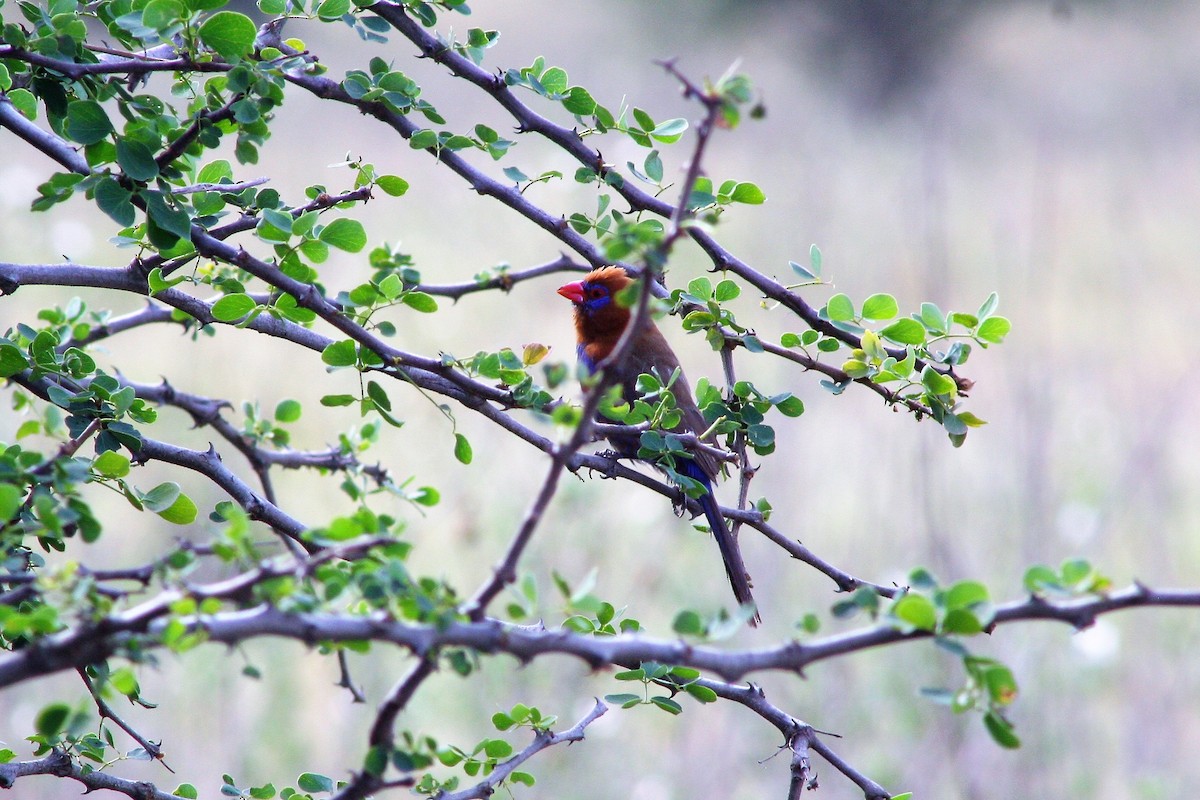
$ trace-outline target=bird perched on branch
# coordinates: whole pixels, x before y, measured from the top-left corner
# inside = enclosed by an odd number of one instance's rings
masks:
[[[573,302],[579,360],[590,374],[613,351],[631,319],[631,311],[617,303],[616,295],[633,281],[621,267],[605,267],[592,271],[580,281],[561,286],[557,293]],[[639,374],[656,374],[664,384],[679,371],[670,389],[682,420],[670,432],[700,434],[706,429],[706,423],[693,398],[691,388],[681,370],[678,359],[653,321],[648,318],[621,363],[610,367],[614,384],[620,385],[623,400],[631,406],[642,396],[637,387]],[[713,483],[721,468],[713,453],[695,450],[689,453],[691,458],[677,458],[676,472],[698,482],[705,490],[699,501],[719,548],[734,595],[739,604],[754,604],[749,578],[737,543],[721,513],[713,492]],[[640,438],[637,432],[610,436],[609,441],[620,455],[636,458]],[[755,626],[761,621],[756,609],[750,623]]]

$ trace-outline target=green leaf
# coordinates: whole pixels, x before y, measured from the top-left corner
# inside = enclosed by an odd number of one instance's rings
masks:
[[[332,407],[339,407],[352,405],[358,399],[352,395],[345,394],[335,395],[324,395],[320,400],[321,406]]]
[[[653,130],[656,126],[654,121],[649,113],[640,108],[635,107],[632,110],[633,117],[637,124],[642,130],[647,131]]]
[[[979,427],[987,424],[986,421],[981,419],[971,412],[967,411],[966,411],[956,413],[960,421],[969,427]]]
[[[405,293],[401,299],[404,304],[422,313],[432,313],[438,311],[438,305],[436,299],[427,293],[413,290]]]
[[[683,635],[699,636],[704,634],[705,630],[703,622],[699,614],[694,611],[688,610],[684,610],[677,615],[674,620],[672,626],[673,631],[678,634]]]
[[[711,281],[706,277],[699,277],[689,282],[687,293],[702,301],[706,301],[713,297],[713,289]]]
[[[948,689],[933,687],[923,687],[918,691],[922,696],[935,703],[949,707],[953,705],[954,692]]]
[[[1058,574],[1052,569],[1044,565],[1037,565],[1028,569],[1024,575],[1023,582],[1027,591],[1036,594],[1041,592],[1048,588],[1059,588]]]
[[[414,132],[410,138],[409,144],[412,149],[426,149],[436,147],[438,142],[436,130],[428,129],[425,129]]]
[[[597,103],[585,88],[577,86],[570,88],[562,102],[564,108],[573,115],[582,116],[593,114],[597,109]]]
[[[332,343],[324,348],[322,352],[322,361],[329,366],[338,367],[353,366],[358,362],[357,349],[354,340],[345,340]]]
[[[139,691],[139,685],[136,677],[132,669],[128,667],[124,667],[113,671],[109,678],[109,681],[113,688],[122,694],[128,697],[134,697],[138,695]]]
[[[455,442],[454,453],[457,460],[465,465],[470,464],[473,458],[473,452],[470,444],[467,438],[461,433],[455,433]]]
[[[947,322],[945,316],[935,304],[927,302],[921,303],[920,312],[921,322],[928,330],[936,334],[947,332]]]
[[[655,696],[650,698],[651,703],[660,708],[674,715],[680,714],[683,710],[679,703],[668,697],[664,696]]]
[[[172,794],[185,800],[197,800],[199,795],[197,790],[194,785],[186,783],[179,785]]]
[[[740,288],[733,280],[725,279],[718,283],[714,290],[713,298],[719,302],[724,302],[734,299],[740,295]]]
[[[658,124],[653,130],[649,131],[650,137],[657,141],[669,144],[679,140],[687,129],[688,125],[687,121],[682,118],[675,118]]]
[[[126,138],[122,138],[117,140],[116,149],[117,162],[128,177],[136,181],[146,181],[154,179],[159,173],[158,165],[155,160],[153,151],[144,143]]]
[[[153,224],[150,231],[150,237],[153,243],[161,247],[174,247],[177,239],[190,241],[190,228],[191,222],[189,214],[183,208],[175,207],[168,203],[162,192],[155,190],[145,190],[140,193],[146,204],[147,216]],[[155,240],[153,225],[172,236],[170,242],[160,241]]]
[[[895,317],[898,312],[898,303],[892,295],[884,293],[878,293],[870,296],[864,301],[862,309],[862,317],[871,320],[886,320]]]
[[[998,305],[999,300],[997,292],[991,292],[979,309],[976,315],[979,320],[983,320],[987,318],[994,312]]]
[[[306,772],[297,777],[297,786],[302,790],[308,792],[331,792],[334,788],[334,783],[329,777],[319,774]]]
[[[440,494],[437,489],[431,486],[425,486],[417,490],[417,493],[409,498],[414,502],[429,507],[436,506],[440,501]]]
[[[976,332],[979,339],[993,343],[1001,343],[1011,329],[1011,322],[1006,318],[1002,316],[993,316],[986,319],[981,322]]]
[[[369,749],[364,761],[364,769],[368,774],[376,776],[382,775],[387,768],[388,762],[388,753],[386,749],[380,746],[376,746]]]
[[[850,359],[841,364],[841,369],[852,379],[857,379],[862,378],[870,373],[870,366],[863,361],[858,359]]]
[[[212,305],[211,310],[214,319],[223,322],[231,322],[242,319],[258,305],[249,295],[242,293],[234,293],[223,296]]]
[[[852,302],[848,296],[843,293],[838,293],[829,299],[826,306],[826,312],[829,319],[836,322],[847,322],[854,320],[854,307]]]
[[[1020,740],[1016,735],[1011,724],[996,712],[990,711],[984,715],[984,724],[989,733],[995,741],[1003,747],[1010,749],[1020,748]]]
[[[99,208],[112,219],[120,225],[127,227],[134,224],[136,217],[136,209],[132,202],[132,195],[130,191],[122,186],[113,178],[106,176],[97,181],[94,191],[94,197]]]
[[[167,481],[160,484],[142,496],[141,501],[146,508],[155,513],[161,513],[169,509],[181,495],[180,485],[172,481]]]
[[[922,372],[921,378],[921,382],[930,393],[936,396],[956,394],[957,390],[954,380],[950,377],[938,372],[930,366],[927,365]]]
[[[350,11],[350,0],[323,0],[317,8],[317,14],[320,19],[328,21],[337,20]]]
[[[872,331],[866,329],[861,336],[860,343],[861,348],[869,358],[876,362],[882,361],[887,355],[879,336]]]
[[[937,619],[937,612],[932,602],[923,595],[908,593],[899,599],[892,607],[892,613],[895,617],[919,630],[931,631],[935,628]]]
[[[939,585],[937,578],[930,570],[924,567],[917,567],[910,572],[908,578],[908,584],[912,587],[927,590],[937,589]]]
[[[274,414],[276,420],[283,423],[291,423],[296,421],[301,417],[302,411],[302,406],[297,400],[291,399],[286,399],[279,402],[276,407]]]
[[[86,145],[95,144],[108,136],[113,130],[112,124],[104,110],[99,103],[91,100],[79,100],[70,104],[67,110],[66,131],[68,137],[74,141]]]
[[[35,721],[35,729],[38,734],[48,738],[57,736],[62,731],[71,712],[70,707],[63,703],[56,703],[45,707],[39,713]]]
[[[656,183],[661,184],[664,172],[663,164],[658,150],[652,150],[643,163],[646,176]]]
[[[341,217],[324,227],[318,236],[319,240],[329,245],[348,252],[359,252],[364,248],[367,242],[366,233],[361,223],[356,220]]]
[[[802,400],[798,397],[789,394],[786,398],[780,400],[772,399],[777,409],[787,417],[798,417],[802,415],[804,411],[804,405]]]
[[[227,60],[238,60],[253,51],[256,35],[256,27],[250,18],[240,13],[229,11],[220,11],[208,19],[199,29],[200,38],[209,47]]]
[[[367,382],[367,393],[370,399],[374,402],[376,406],[384,411],[391,411],[392,407],[391,402],[386,392],[377,382],[372,380]]]
[[[35,95],[27,89],[22,88],[8,91],[7,96],[9,100],[22,115],[31,120],[36,119],[37,115],[37,99]]]
[[[924,343],[926,335],[926,329],[922,324],[910,318],[903,318],[881,329],[879,334],[892,341],[904,344],[918,345]]]
[[[92,466],[95,471],[107,478],[120,478],[126,476],[130,471],[130,461],[128,457],[121,453],[114,451],[108,451],[99,455],[93,462]],[[7,518],[0,508],[0,519]]]
[[[153,268],[147,278],[148,289],[149,289],[151,296],[188,280],[190,279],[185,275],[181,276],[169,280],[163,277],[163,273],[161,268]]]
[[[747,427],[746,434],[748,442],[755,448],[762,448],[773,447],[775,440],[775,430],[770,426],[762,424],[752,424]]]
[[[484,746],[484,751],[489,758],[501,759],[506,758],[512,754],[513,750],[512,745],[501,739],[489,739]]]
[[[730,197],[733,202],[757,205],[765,202],[766,197],[762,190],[755,184],[746,182],[740,182],[735,185]]]
[[[397,176],[389,175],[377,177],[376,183],[387,195],[398,197],[403,195],[409,190],[409,182],[404,179]]]
[[[21,349],[8,342],[0,344],[0,378],[7,378],[20,372],[29,367],[29,362]]]
[[[686,686],[685,691],[695,699],[700,702],[705,704],[717,701],[718,697],[715,691],[708,687],[693,683]]]
[[[567,72],[559,67],[551,67],[540,76],[539,81],[544,89],[550,94],[562,94],[567,90],[569,82]]]
[[[960,608],[947,611],[941,627],[941,631],[948,634],[969,635],[976,635],[984,631],[984,624],[973,612]]]
[[[810,269],[793,261],[788,260],[789,265],[795,273],[807,282],[817,280],[819,280],[818,276]]]
[[[23,490],[12,484],[6,483],[0,485],[0,524],[8,521],[12,519],[20,508],[23,501]]]
[[[835,352],[841,348],[841,342],[833,337],[823,337],[817,343],[817,348],[822,352]]]
[[[1011,704],[1018,694],[1018,688],[1014,675],[1009,668],[1001,664],[996,663],[988,667],[984,674],[984,683],[987,689],[990,701],[998,705],[1006,705]]]
[[[979,321],[977,317],[973,315],[961,312],[955,312],[951,314],[951,320],[955,323],[962,325],[971,330],[977,326]]]
[[[475,142],[467,136],[457,135],[453,135],[443,140],[443,147],[453,151],[461,150],[475,146]]]
[[[232,180],[233,174],[231,165],[229,161],[224,159],[217,159],[203,166],[197,174],[197,181],[201,183],[219,183],[225,179]]]
[[[946,592],[944,602],[947,609],[964,608],[977,604],[988,602],[990,598],[987,588],[981,583],[974,581],[960,581],[949,588]]]

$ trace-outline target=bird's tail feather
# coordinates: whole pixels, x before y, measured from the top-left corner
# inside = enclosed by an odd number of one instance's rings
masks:
[[[725,521],[713,492],[710,479],[692,462],[687,462],[684,473],[705,485],[706,493],[699,500],[721,554],[730,584],[735,598],[740,605],[752,605],[755,610],[749,622],[756,627],[762,622],[752,593],[750,580],[737,542]]]

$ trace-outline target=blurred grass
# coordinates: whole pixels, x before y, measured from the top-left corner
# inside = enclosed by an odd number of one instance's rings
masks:
[[[924,300],[971,311],[995,288],[1015,330],[1003,347],[974,354],[965,372],[977,381],[970,406],[991,423],[954,451],[937,428],[891,413],[865,390],[830,398],[815,379],[761,357],[741,356],[738,370],[772,391],[794,390],[809,406],[756,478],[751,494],[771,497],[777,525],[835,564],[869,580],[902,582],[910,567],[925,564],[944,579],[979,578],[1001,599],[1019,598],[1024,567],[1083,555],[1121,583],[1194,585],[1200,581],[1196,387],[1187,340],[1195,297],[1200,198],[1200,58],[1191,35],[1200,21],[1196,4],[1078,3],[1066,18],[1037,3],[993,3],[961,25],[924,83],[880,110],[863,105],[871,77],[819,58],[839,46],[808,4],[597,3],[568,7],[544,1],[477,4],[464,26],[499,27],[503,35],[486,64],[521,67],[541,53],[611,107],[623,96],[660,118],[695,115],[651,58],[678,55],[686,73],[718,75],[736,59],[764,93],[768,119],[716,137],[705,164],[713,177],[756,181],[770,201],[726,215],[718,239],[757,269],[782,276],[818,242],[828,277],[854,298],[891,290],[907,310]],[[928,798],[1105,797],[1134,800],[1181,797],[1200,777],[1195,614],[1145,610],[1110,618],[1083,637],[1051,624],[1008,628],[973,646],[1012,665],[1023,689],[1013,714],[1025,747],[1002,752],[973,718],[958,718],[916,696],[921,685],[958,685],[958,666],[921,643],[813,666],[806,679],[757,675],[773,700],[815,726],[844,736],[833,747],[888,788]],[[333,687],[335,666],[291,644],[255,643],[244,654],[265,672],[261,683],[238,676],[225,652],[209,647],[141,674],[147,694],[164,708],[136,716],[144,733],[162,738],[172,767],[211,794],[225,770],[247,786],[311,770],[332,774],[359,758],[372,712]],[[374,241],[402,241],[428,281],[459,281],[502,260],[520,268],[556,257],[557,243],[474,194],[369,119],[292,94],[258,165],[238,168],[239,177],[267,176],[289,198],[316,181],[342,189],[350,174],[325,167],[352,153],[411,181],[410,195],[357,208]],[[787,767],[774,736],[740,707],[688,705],[680,721],[646,709],[608,713],[580,745],[537,758],[538,796],[665,798],[781,796]],[[614,482],[568,480],[522,565],[536,574],[553,618],[552,568],[576,582],[597,567],[597,593],[662,632],[679,606],[711,609],[727,601],[716,551],[654,496]],[[475,445],[476,463],[459,469],[448,424],[420,400],[377,452],[392,471],[441,488],[443,504],[412,524],[417,567],[470,587],[488,573],[544,471],[545,458],[464,412],[456,415]],[[314,403],[351,379],[250,332],[223,330],[213,339],[131,333],[105,343],[130,378],[149,381],[164,373],[182,390],[273,404],[286,395],[306,403],[293,445],[319,448],[351,419]],[[401,723],[466,747],[485,734],[490,714],[521,700],[571,722],[615,683],[570,661],[485,661],[482,681],[437,675]],[[567,312],[550,279],[518,286],[509,298],[469,297],[431,318],[395,317],[405,349],[458,354],[541,340],[568,361],[573,350]],[[108,247],[104,222],[80,200],[33,218],[23,214],[47,165],[21,158],[0,164],[3,259],[123,264],[132,254]],[[737,641],[761,645],[792,634],[791,621],[832,604],[831,584],[747,532],[742,545],[764,607],[765,631]],[[337,75],[377,52],[412,74],[457,130],[477,121],[478,97],[399,45],[364,47],[340,29],[295,23],[287,33],[305,38]],[[569,182],[574,165],[525,137],[508,161],[530,174],[560,168],[568,181],[528,193],[557,213],[592,207],[590,192]],[[92,552],[109,563],[139,563],[176,535],[133,515]],[[0,708],[0,737],[14,747],[45,697],[83,695],[68,679],[28,687]],[[277,483],[299,518],[318,523],[345,504],[326,482],[293,472]],[[403,658],[383,651],[354,663],[373,703],[403,671]],[[719,362],[701,341],[670,331],[692,378],[719,375]],[[30,287],[0,302],[0,328],[61,297]],[[359,256],[338,255],[321,270],[330,287],[347,288],[363,276]],[[798,323],[757,309],[747,293],[738,309],[768,339]],[[828,766],[817,763],[825,800],[862,796]],[[706,268],[700,253],[683,247],[671,263],[674,285]],[[163,428],[202,448],[206,432],[185,433],[182,415],[164,412]],[[620,164],[645,155],[632,145],[604,143],[605,159]],[[21,786],[22,798],[57,798],[62,788],[48,780]],[[169,776],[136,763],[122,772],[171,787]],[[202,507],[221,498],[200,482],[183,479]],[[512,123],[484,105],[482,120],[504,133]],[[19,421],[1,417],[0,440],[9,440]],[[143,302],[131,296],[114,301],[125,311]],[[665,151],[670,171],[686,150]],[[96,500],[121,515],[121,500]]]

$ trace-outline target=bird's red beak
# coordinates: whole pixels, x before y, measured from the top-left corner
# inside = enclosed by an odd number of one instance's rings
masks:
[[[574,282],[561,286],[557,291],[558,294],[578,305],[583,303],[585,295],[582,282]]]

